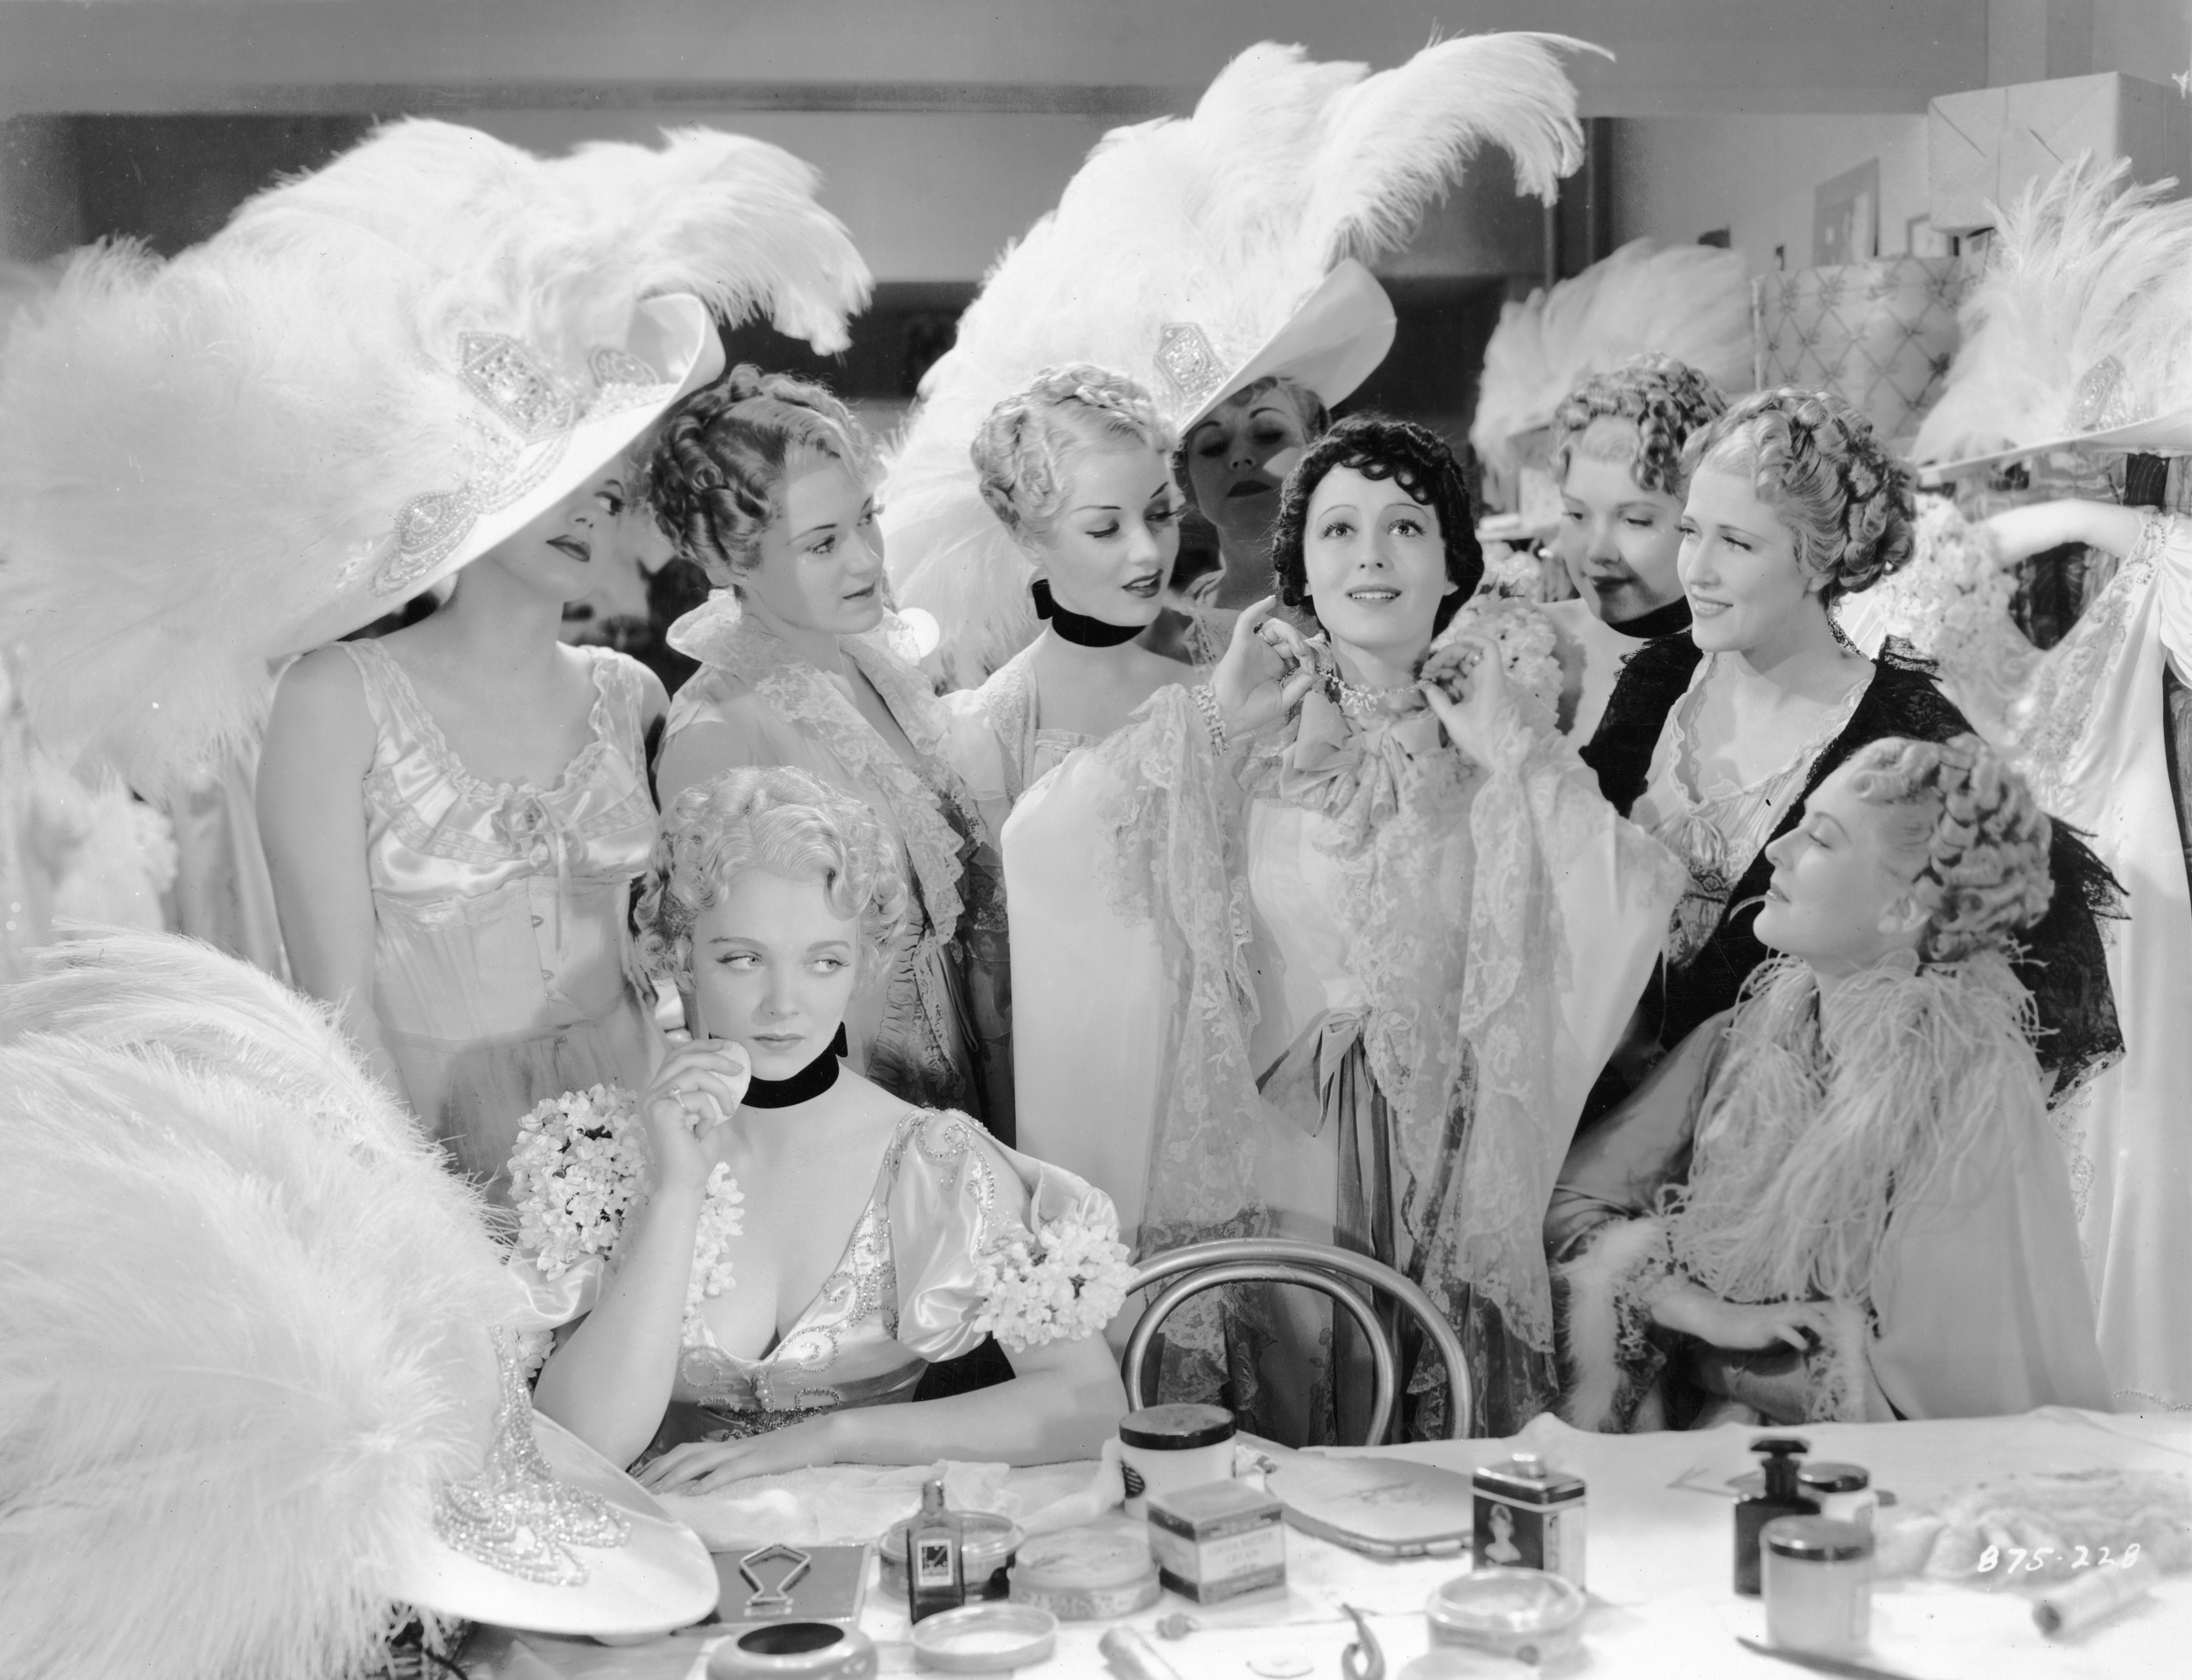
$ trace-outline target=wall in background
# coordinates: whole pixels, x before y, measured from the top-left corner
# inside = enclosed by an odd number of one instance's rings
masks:
[[[1928,208],[1925,119],[1916,115],[1736,116],[1624,119],[1615,122],[1607,157],[1613,178],[1613,234],[1617,242],[1648,235],[1666,242],[1692,242],[1705,231],[1727,228],[1732,248],[1745,253],[1754,273],[1811,267],[1814,190],[1820,184],[1876,157],[1881,174],[1880,253],[1897,255],[1905,249],[1906,219]]]

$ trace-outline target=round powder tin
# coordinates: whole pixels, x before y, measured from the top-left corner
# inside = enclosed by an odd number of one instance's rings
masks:
[[[961,1512],[962,1575],[970,1599],[1002,1600],[1007,1597],[1009,1582],[1008,1569],[1023,1540],[1020,1531],[1008,1518],[996,1513]],[[910,1518],[894,1523],[879,1542],[882,1590],[902,1603],[906,1596],[905,1542]]]
[[[1045,1609],[1061,1620],[1105,1620],[1127,1615],[1156,1603],[1162,1589],[1144,1530],[1135,1525],[1076,1528],[1023,1542],[1011,1571],[1010,1601]]]
[[[999,1672],[1047,1660],[1053,1652],[1059,1624],[1056,1615],[1037,1606],[1019,1603],[980,1603],[933,1615],[913,1625],[911,1634],[917,1666],[963,1673]]]
[[[764,1624],[751,1629],[718,1647],[709,1657],[705,1671],[709,1680],[872,1680],[878,1669],[878,1654],[873,1642],[857,1629],[827,1622],[794,1620]]]
[[[1562,1577],[1538,1570],[1493,1568],[1447,1581],[1431,1595],[1425,1607],[1432,1643],[1478,1650],[1533,1665],[1550,1665],[1580,1654],[1586,1602],[1583,1592]]]

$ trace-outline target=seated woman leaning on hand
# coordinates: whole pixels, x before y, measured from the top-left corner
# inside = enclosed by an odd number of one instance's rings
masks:
[[[2007,959],[2049,907],[2051,825],[2026,787],[1973,735],[1937,744],[1892,737],[1867,744],[1809,795],[1799,825],[1767,847],[1772,870],[1756,933],[1781,955],[1755,972],[1736,1008],[1701,1025],[1627,1102],[1571,1150],[1546,1219],[1562,1316],[1563,1415],[1579,1426],[1620,1431],[1725,1421],[1732,1404],[1778,1422],[2005,1415],[2049,1404],[2109,1406],[2062,1156],[2029,1037],[2033,1009]]]
[[[656,1487],[699,1492],[740,1478],[836,1461],[917,1464],[951,1456],[1030,1464],[1095,1455],[1124,1408],[1123,1390],[1100,1331],[1122,1305],[1127,1270],[1111,1202],[1076,1178],[1002,1147],[962,1113],[910,1107],[841,1063],[833,1045],[856,990],[879,974],[907,909],[897,846],[865,804],[796,769],[739,769],[684,791],[667,816],[638,910],[642,954],[691,997],[694,1037],[665,1056],[637,1108],[609,1121],[631,1167],[590,1240],[564,1209],[602,1170],[563,1143],[557,1115],[535,1111],[512,1165],[522,1222],[519,1261],[549,1317],[569,1321],[539,1380],[536,1404],[619,1464],[656,1453],[645,1479]],[[926,1365],[969,1352],[993,1330],[1009,1352],[1013,1380],[977,1392],[905,1404]],[[1073,1281],[1069,1307],[1052,1307],[1045,1286],[1062,1274]]]

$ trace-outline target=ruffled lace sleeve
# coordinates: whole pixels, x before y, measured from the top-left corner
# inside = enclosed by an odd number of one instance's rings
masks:
[[[966,1116],[948,1111],[922,1114],[902,1135],[888,1205],[899,1303],[897,1339],[903,1347],[933,1364],[968,1353],[990,1334],[1013,1348],[1099,1334],[1122,1307],[1128,1268],[1110,1199],[1069,1173],[999,1145]]]

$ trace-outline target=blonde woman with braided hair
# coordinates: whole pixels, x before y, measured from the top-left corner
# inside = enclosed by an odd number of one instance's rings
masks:
[[[912,895],[905,925],[884,972],[848,1015],[843,1046],[853,1067],[905,1101],[963,1108],[993,1119],[981,1097],[961,935],[979,818],[947,756],[952,721],[921,673],[893,646],[876,517],[875,452],[859,421],[822,386],[740,364],[674,406],[656,430],[644,490],[664,532],[709,574],[716,593],[671,629],[670,644],[702,663],[671,703],[654,772],[664,809],[686,789],[735,767],[796,766],[867,802],[901,848]]]
[[[1767,951],[1750,919],[1767,897],[1771,843],[1795,829],[1801,804],[1867,743],[1891,736],[1939,742],[1971,727],[1924,669],[1889,646],[1869,659],[1841,637],[1830,609],[1906,564],[1914,550],[1913,500],[1906,474],[1859,413],[1833,395],[1784,388],[1742,397],[1691,438],[1684,450],[1687,489],[1677,568],[1693,618],[1688,635],[1649,642],[1625,666],[1584,757],[1612,804],[1672,849],[1689,869],[1690,886],[1670,922],[1662,973],[1594,1096],[1593,1113],[1603,1113],[1660,1054],[1732,1003]],[[2105,972],[2095,907],[2107,899],[2106,876],[2075,834],[2058,831],[2051,874],[2062,888],[2039,942],[2070,959],[2058,965],[2021,964],[2018,975],[2040,1004],[2043,1066],[2058,1095],[2121,1046],[2113,1010],[2070,989]]]
[[[1737,1007],[1701,1025],[1628,1102],[1570,1151],[1545,1225],[1560,1286],[1565,1416],[1582,1427],[1619,1430],[1720,1422],[1743,1412],[1774,1422],[1999,1415],[2051,1404],[2109,1406],[2065,1169],[2032,1045],[2034,1009],[2009,960],[2050,908],[2052,825],[2022,780],[1973,734],[1940,743],[1890,737],[1865,744],[1807,797],[1797,825],[1765,848],[1772,872],[1756,931],[1778,955],[1750,976]]]

